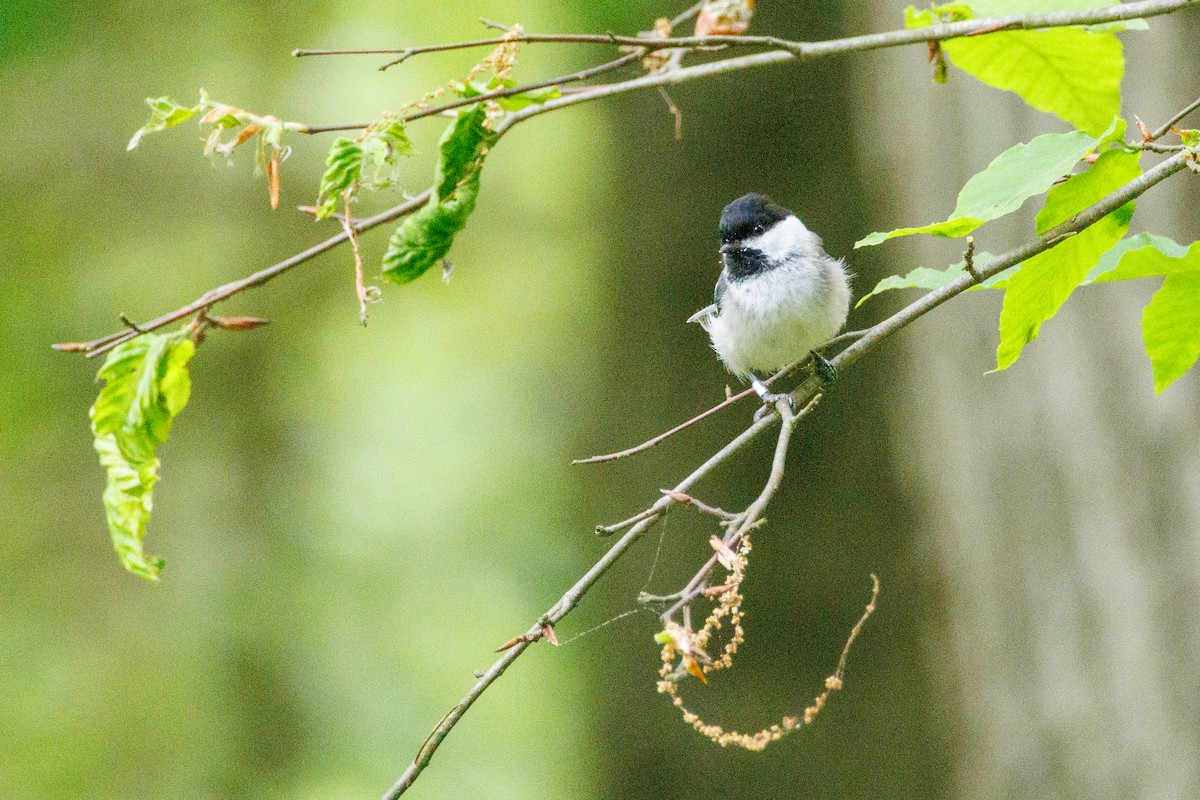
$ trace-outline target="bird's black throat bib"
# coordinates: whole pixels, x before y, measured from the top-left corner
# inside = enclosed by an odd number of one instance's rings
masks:
[[[725,254],[725,267],[730,280],[734,282],[741,281],[768,271],[781,265],[769,259],[762,251],[751,248],[738,248]]]

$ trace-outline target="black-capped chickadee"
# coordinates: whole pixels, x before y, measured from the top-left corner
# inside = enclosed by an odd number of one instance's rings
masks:
[[[792,396],[770,392],[755,373],[776,370],[812,354],[815,371],[827,382],[837,375],[830,364],[814,349],[838,334],[848,314],[850,296],[847,273],[843,261],[827,255],[818,236],[809,230],[793,213],[760,194],[750,193],[725,206],[720,220],[721,250],[724,265],[716,285],[713,304],[692,315],[688,322],[698,321],[711,337],[712,346],[728,370],[743,379],[749,378],[756,392],[769,405]]]

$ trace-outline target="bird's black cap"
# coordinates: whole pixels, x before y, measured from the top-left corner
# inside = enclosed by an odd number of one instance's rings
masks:
[[[722,212],[719,227],[722,242],[733,242],[751,238],[790,216],[791,212],[763,195],[756,193],[749,193],[728,204]]]

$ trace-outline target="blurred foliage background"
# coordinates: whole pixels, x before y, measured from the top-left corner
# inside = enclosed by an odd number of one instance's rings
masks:
[[[449,286],[430,276],[405,289],[387,285],[366,329],[358,327],[349,252],[336,251],[221,308],[273,318],[265,332],[214,335],[193,362],[194,396],[165,448],[148,549],[169,563],[158,586],[124,573],[110,549],[86,417],[97,364],[51,352],[48,344],[111,331],[118,312],[145,319],[288,255],[336,230],[290,209],[313,200],[327,139],[291,136],[280,211],[271,213],[247,152],[230,167],[205,160],[191,125],[149,139],[131,156],[123,145],[146,116],[143,96],[193,97],[199,88],[249,109],[311,123],[367,120],[461,74],[481,53],[421,57],[383,74],[373,58],[291,60],[292,47],[388,46],[476,37],[480,15],[546,31],[635,31],[678,9],[639,0],[605,3],[316,1],[303,3],[7,2],[0,6],[0,100],[8,158],[0,159],[0,344],[0,794],[7,798],[353,798],[378,796],[502,643],[537,617],[605,548],[590,530],[636,511],[745,425],[750,407],[729,412],[631,462],[571,468],[569,459],[637,443],[721,399],[727,379],[699,330],[681,321],[708,301],[717,270],[715,222],[724,203],[753,188],[792,206],[855,271],[860,294],[882,275],[957,259],[953,242],[910,242],[855,254],[850,245],[865,232],[940,218],[965,179],[1008,145],[1063,125],[961,75],[932,88],[921,47],[724,76],[671,90],[684,115],[682,143],[659,96],[645,92],[546,116],[510,134],[487,162],[478,211],[451,254],[458,267]],[[1014,369],[989,377],[999,297],[956,300],[853,368],[803,429],[747,578],[748,637],[736,669],[689,695],[689,706],[727,724],[752,729],[805,705],[830,671],[876,571],[885,585],[880,609],[852,654],[847,686],[811,727],[758,754],[718,749],[691,732],[653,688],[658,661],[651,614],[630,615],[559,648],[534,647],[455,730],[415,790],[419,797],[1182,797],[1200,794],[1200,408],[1195,374],[1155,400],[1136,325],[1153,285],[1092,289],[1067,307]],[[704,521],[679,512],[623,562],[558,630],[563,641],[630,609],[639,588],[674,591],[707,550]],[[1200,33],[1196,14],[1155,19],[1150,33],[1127,34],[1126,107],[1154,125],[1197,94],[1195,81],[1175,79]],[[760,3],[756,31],[812,40],[899,26],[903,3]],[[1141,226],[1190,242],[1200,230],[1196,182],[1181,177],[1141,201]],[[698,495],[727,508],[743,505],[762,483],[769,450],[765,442],[704,484]],[[529,80],[594,64],[595,49],[527,46],[516,75]],[[427,185],[439,123],[412,126],[419,149],[406,189]],[[1034,210],[986,235],[993,253],[1024,240]],[[855,311],[851,326],[878,320],[891,298]],[[371,264],[384,247],[378,232],[364,238]]]

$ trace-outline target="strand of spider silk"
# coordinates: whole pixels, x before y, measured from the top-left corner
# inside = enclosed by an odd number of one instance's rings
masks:
[[[576,634],[559,643],[560,648],[584,636],[592,633],[608,625],[624,618],[648,610],[640,606],[626,611],[590,628]],[[660,525],[661,531],[655,555],[646,579],[639,593],[646,591],[652,581],[664,544],[669,520],[665,517]]]
[[[639,591],[639,594],[647,590],[654,576],[657,565],[658,564],[665,540],[669,519],[665,515],[660,524],[661,531],[654,557],[648,574],[643,585]]]
[[[628,610],[622,613],[604,621],[593,627],[577,633],[563,641],[559,642],[559,647],[564,647],[580,638],[595,632],[600,629],[627,617],[640,613],[647,612],[647,608],[637,607]]]

